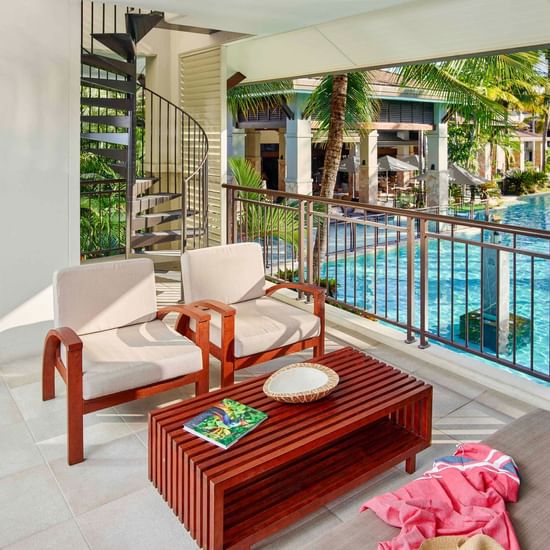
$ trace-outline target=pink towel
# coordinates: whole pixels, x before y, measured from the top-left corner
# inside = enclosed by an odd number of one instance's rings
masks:
[[[517,468],[512,458],[483,444],[464,444],[458,446],[453,456],[443,457],[435,461],[432,469],[419,478],[399,489],[371,499],[363,504],[360,510],[371,509],[381,519],[390,525],[401,528],[401,532],[392,540],[379,543],[378,550],[417,550],[425,539],[441,536],[485,534],[493,538],[507,550],[521,550],[505,507],[505,502],[517,502],[520,482]]]

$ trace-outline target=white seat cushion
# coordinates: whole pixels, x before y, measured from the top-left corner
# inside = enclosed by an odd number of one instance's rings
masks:
[[[200,348],[161,321],[154,321],[86,335],[82,336],[83,346],[83,398],[89,399],[159,382],[201,370],[202,366],[202,357]]]
[[[239,358],[273,349],[320,335],[320,321],[318,317],[310,313],[269,297],[264,297],[259,299],[231,304],[236,309],[235,324],[235,357]],[[221,317],[213,311],[209,311],[211,314],[210,341],[220,347],[221,339]]]

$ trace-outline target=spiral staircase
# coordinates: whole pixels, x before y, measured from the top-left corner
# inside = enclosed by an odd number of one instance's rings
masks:
[[[165,19],[161,12],[149,12],[94,2],[83,3],[81,73],[81,152],[94,154],[103,159],[113,175],[106,179],[81,181],[82,196],[97,191],[96,201],[103,210],[104,225],[110,232],[104,244],[89,257],[123,252],[128,256],[135,254],[149,254],[156,257],[179,256],[183,250],[208,245],[207,187],[208,183],[208,139],[201,125],[178,106],[146,87],[141,76],[137,74],[136,46],[143,37]],[[116,240],[112,235],[114,220],[112,201],[107,201],[107,195],[116,189],[124,196],[118,214],[122,235]]]

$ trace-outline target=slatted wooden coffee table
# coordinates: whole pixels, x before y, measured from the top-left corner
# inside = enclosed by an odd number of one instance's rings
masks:
[[[379,361],[350,348],[345,348],[316,359],[318,363],[331,367],[340,375],[340,384],[329,397],[315,403],[294,405],[275,402],[264,395],[262,389],[266,375],[171,406],[151,412],[149,420],[149,477],[200,546],[209,550],[238,547],[245,548],[288,525],[358,485],[403,461],[409,474],[414,471],[416,453],[429,446],[431,440],[432,390],[430,386]],[[269,418],[227,451],[182,430],[183,423],[225,397],[228,397],[266,412]]]

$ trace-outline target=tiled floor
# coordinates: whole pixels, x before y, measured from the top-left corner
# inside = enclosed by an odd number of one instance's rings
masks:
[[[65,457],[65,440],[66,426],[64,384],[57,379],[57,399],[42,403],[40,392],[40,357],[35,356],[0,365],[0,548],[74,550],[82,548],[103,549],[193,549],[197,546],[147,480],[146,463],[146,415],[151,408],[191,396],[191,387],[95,413],[86,417],[86,462],[68,468]],[[480,440],[531,408],[527,404],[510,400],[479,385],[445,377],[386,346],[335,330],[329,330],[328,351],[351,344],[434,383],[434,419],[433,446],[418,456],[419,471],[429,467],[433,459],[452,451],[458,442]],[[296,549],[356,514],[360,504],[370,496],[398,487],[410,478],[398,466],[337,500],[279,534],[259,544],[257,548]],[[239,372],[239,381],[310,355],[304,353]],[[174,302],[174,284],[160,285],[160,302]],[[219,377],[217,365],[213,363],[212,385],[217,385]]]

